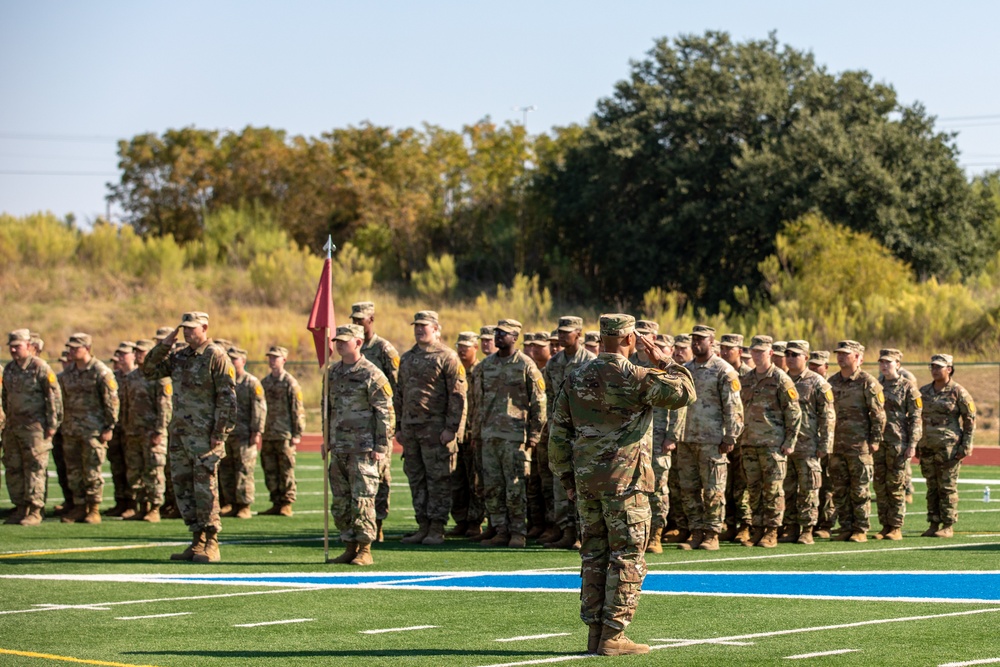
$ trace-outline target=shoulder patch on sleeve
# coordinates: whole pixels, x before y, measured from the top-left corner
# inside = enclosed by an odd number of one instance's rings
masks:
[[[117,382],[113,374],[111,374],[108,379],[108,383],[111,389],[117,391],[119,387]]]
[[[974,415],[976,414],[976,407],[973,400],[970,398],[968,402],[968,408],[970,413]]]
[[[261,384],[257,383],[259,384],[256,384],[254,390],[256,395],[259,396],[263,396],[264,394],[264,390]]]
[[[920,395],[916,395],[918,396],[915,396],[915,401],[916,407],[921,410],[923,406],[922,402],[922,398]]]
[[[824,395],[829,402],[833,403],[834,401],[834,395],[831,387],[827,387],[825,391],[824,390]]]
[[[789,398],[794,401],[798,401],[799,397],[798,393],[794,386],[790,384],[786,387]]]
[[[172,388],[172,384],[165,384],[163,390],[164,388],[164,395],[168,396],[172,396],[173,392]]]
[[[301,390],[302,389],[296,389],[295,394],[297,400],[301,402],[302,400],[303,402],[303,394]]]
[[[391,362],[394,368],[398,369],[400,365],[400,357],[398,356],[395,356],[391,357]]]
[[[536,380],[536,384],[538,387],[540,391],[544,393],[546,388],[545,383],[543,378],[540,374],[539,376]]]
[[[393,398],[393,392],[391,386],[387,380],[381,387],[382,390],[388,398]]]
[[[48,373],[47,378],[48,382],[52,385],[58,384],[57,383],[57,378],[55,374],[50,370]]]
[[[463,380],[466,378],[466,372],[464,367],[460,362],[458,365],[458,377]]]
[[[730,379],[730,384],[732,391],[738,393],[741,391],[742,387],[738,377],[734,377]]]
[[[227,369],[227,373],[230,378],[234,380],[235,380],[235,371],[234,367],[230,366]]]
[[[883,391],[879,390],[877,393],[876,397],[879,403],[880,404],[884,404],[885,400]]]

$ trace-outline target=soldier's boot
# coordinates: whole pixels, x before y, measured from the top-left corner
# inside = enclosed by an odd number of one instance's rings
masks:
[[[703,531],[703,539],[697,548],[701,550],[711,551],[715,551],[719,550],[719,534],[712,531]]]
[[[527,532],[525,536],[527,540],[528,539],[535,539],[539,537],[546,529],[546,525],[543,523],[535,523]]]
[[[493,547],[505,547],[510,540],[510,536],[506,527],[497,529],[495,536],[488,540],[484,540],[480,543],[484,546]]]
[[[671,535],[669,530],[663,542],[669,544],[677,544],[685,542],[689,539],[691,535],[690,531],[684,529],[680,529],[672,535]]]
[[[249,505],[243,504],[239,504],[235,506],[236,510],[233,514],[233,518],[244,519],[249,519],[253,517],[252,511]]]
[[[526,545],[526,535],[522,534],[514,533],[510,535],[510,539],[507,546],[511,548],[524,548]]]
[[[742,543],[750,540],[751,534],[751,526],[745,523],[741,523],[740,528],[730,540],[733,543]]]
[[[941,528],[934,533],[934,536],[940,538],[952,538],[954,535],[953,527],[949,524],[944,524]]]
[[[796,541],[797,544],[808,545],[814,544],[813,532],[813,528],[811,526],[807,526],[802,528],[798,537]]]
[[[74,523],[82,520],[86,516],[87,510],[86,505],[82,504],[75,504],[72,509],[61,517],[61,522],[66,523]]]
[[[537,543],[543,545],[549,542],[557,541],[562,536],[562,530],[557,524],[549,524],[541,534],[537,537]]]
[[[885,535],[891,528],[887,526],[882,526],[884,527],[873,536],[875,540],[880,540],[884,539]]]
[[[127,500],[125,510],[119,515],[122,520],[134,520],[138,515],[138,510],[139,504],[134,500]]]
[[[182,552],[176,553],[170,555],[170,560],[181,561],[191,561],[196,553],[203,553],[205,542],[205,536],[203,531],[195,531],[193,535],[191,544]]]
[[[271,507],[268,509],[259,513],[261,515],[266,515],[271,516],[278,515],[281,510],[281,504],[273,503]]]
[[[903,539],[900,527],[894,527],[884,534],[884,539],[892,541],[898,541]]]
[[[905,498],[906,505],[907,504],[912,504],[914,500],[914,497],[912,493],[906,493]]]
[[[764,526],[754,526],[750,532],[749,536],[745,540],[741,541],[742,546],[747,547],[754,547],[762,538],[765,532]]]
[[[492,525],[488,525],[487,529],[484,531],[482,531],[477,535],[470,537],[470,541],[483,543],[482,542],[492,539],[496,534],[496,529]]]
[[[175,505],[168,505],[165,509],[161,509],[161,517],[165,519],[177,519],[181,518],[181,514],[179,508]]]
[[[82,520],[83,523],[92,524],[97,524],[101,523],[100,507],[99,503],[92,503],[88,502],[86,508],[86,513]]]
[[[645,552],[659,554],[663,552],[663,548],[661,542],[663,530],[662,526],[658,526],[652,530],[645,548]]]
[[[680,533],[680,530],[676,528],[669,529],[665,529],[662,536],[662,543],[675,543],[671,541]]]
[[[441,545],[445,542],[444,529],[444,522],[434,521],[430,525],[427,535],[421,540],[420,544],[431,546]]]
[[[420,544],[428,534],[430,526],[430,522],[422,522],[418,524],[418,530],[410,535],[401,539],[401,543],[406,544]]]
[[[588,633],[587,654],[596,654],[598,650],[603,630],[603,623],[596,623],[588,626]]]
[[[73,510],[74,506],[74,503],[72,499],[66,499],[64,503],[55,505],[53,509],[53,515],[59,517]]]
[[[149,504],[144,502],[135,502],[130,514],[123,514],[121,519],[125,520],[134,521],[143,520],[145,516],[149,511]]]
[[[105,512],[105,516],[114,517],[120,517],[127,508],[128,507],[128,503],[127,499],[122,499],[116,498],[114,506]]]
[[[565,528],[560,539],[556,541],[547,543],[543,545],[544,548],[561,549],[569,549],[578,548],[578,539],[576,525],[572,525]]]
[[[469,524],[464,536],[467,538],[472,539],[482,534],[481,522],[474,522]]]
[[[719,535],[719,542],[724,541],[729,542],[733,542],[738,530],[736,524],[728,524],[725,531]]]
[[[12,525],[19,524],[22,519],[26,516],[27,506],[19,505],[15,507],[13,512],[8,516],[4,522],[7,525]]]
[[[635,643],[624,635],[624,631],[605,626],[602,630],[602,635],[599,644],[597,654],[604,656],[647,654],[651,648],[647,645]]]
[[[830,539],[831,535],[830,531],[824,528],[814,528],[812,532],[814,538],[819,539]]]
[[[205,537],[204,548],[198,553],[194,553],[192,561],[196,563],[212,563],[221,561],[221,557],[216,530],[209,529],[204,532]]]
[[[142,516],[142,520],[146,522],[153,523],[158,523],[161,521],[160,508],[158,505],[152,504],[147,512]]]
[[[351,563],[356,556],[360,545],[355,542],[345,542],[345,551],[339,556],[328,561],[329,563],[340,564],[344,564]]]
[[[682,550],[690,550],[697,549],[704,537],[704,531],[701,529],[695,529],[690,535],[688,540],[684,542],[678,543],[677,547]]]
[[[453,528],[445,532],[444,535],[446,537],[463,537],[469,526],[468,522],[463,520],[464,521],[458,521]]]
[[[39,506],[29,506],[23,518],[18,522],[22,526],[36,526],[41,524],[43,519],[43,508]]]
[[[354,558],[349,563],[356,566],[368,566],[374,563],[371,550],[371,545],[367,543],[363,544],[358,544],[357,552]]]
[[[844,542],[849,541],[851,537],[854,533],[851,529],[846,529],[848,530],[843,530],[835,536],[831,537],[831,541],[839,541]]]
[[[785,528],[782,536],[778,540],[779,543],[796,543],[801,532],[799,525],[790,525]]]
[[[287,517],[293,517],[293,512],[291,504],[281,504],[278,509],[277,515]]]
[[[939,529],[939,523],[930,523],[928,529],[924,531],[921,535],[921,537],[935,537]]]
[[[765,528],[764,532],[760,539],[756,542],[755,546],[766,548],[775,548],[778,543],[777,527],[770,526]]]
[[[848,541],[856,543],[863,543],[867,542],[867,536],[865,531],[859,530],[855,530],[849,535]]]
[[[235,512],[238,505],[234,504],[226,504],[220,507],[220,517],[228,517],[232,516]]]

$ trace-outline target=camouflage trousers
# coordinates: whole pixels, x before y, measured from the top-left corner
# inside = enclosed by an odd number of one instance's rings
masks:
[[[729,463],[729,469],[726,486],[726,505],[725,509],[726,519],[726,525],[737,526],[741,524],[752,525],[752,513],[750,509],[746,478],[742,465],[741,445],[738,444],[727,456]]]
[[[483,438],[483,456],[485,503],[493,527],[499,530],[506,530],[513,534],[524,535],[526,531],[527,508],[526,483],[529,471],[532,451],[523,444],[495,438]]]
[[[379,485],[379,462],[371,460],[369,453],[332,453],[330,457],[329,474],[332,495],[331,510],[336,528],[340,531],[340,540],[345,543],[371,544],[377,536],[375,500]]]
[[[527,516],[527,523],[528,527],[537,526],[546,526],[546,513],[545,498],[542,491],[541,479],[539,475],[539,464],[537,457],[533,455],[529,463],[529,471],[525,481]]]
[[[869,454],[853,454],[834,453],[829,456],[829,473],[833,488],[833,497],[841,530],[845,532],[858,532],[867,531],[870,526],[870,487],[873,469],[873,457]]]
[[[390,442],[390,448],[383,458],[377,461],[377,465],[379,473],[379,483],[375,498],[375,505],[376,519],[383,520],[387,518],[390,507],[390,492],[392,479],[391,472],[391,465],[392,451]]]
[[[821,464],[822,472],[819,496],[820,507],[817,528],[831,531],[836,523],[836,507],[833,500],[833,485],[829,473],[829,467],[830,457],[829,455],[821,459]]]
[[[544,506],[544,521],[548,524],[555,524],[555,486],[561,487],[561,483],[555,478],[549,466],[548,447],[548,426],[543,428],[542,436],[539,443],[536,447],[533,459],[533,465],[537,464],[539,481],[541,489],[542,502]]]
[[[451,513],[456,522],[466,522],[478,525],[482,524],[485,514],[485,507],[482,497],[477,490],[477,479],[474,448],[472,442],[464,442],[459,444],[455,470],[452,474],[452,504]]]
[[[69,486],[64,453],[64,441],[61,431],[57,431],[52,439],[52,458],[56,467],[57,479],[64,499],[67,503],[73,499],[73,495],[72,488]]]
[[[290,438],[263,439],[260,455],[261,463],[264,473],[266,487],[269,492],[271,502],[275,505],[291,505],[296,499],[296,491],[295,470],[296,450]]]
[[[45,439],[43,429],[19,428],[6,428],[3,434],[3,445],[2,459],[5,469],[4,473],[9,496],[12,502],[19,507],[29,506],[44,507],[45,503],[47,476],[46,470],[52,445],[51,439]]]
[[[957,522],[959,493],[957,485],[962,461],[954,457],[955,447],[949,446],[944,448],[924,448],[918,451],[921,471],[926,481],[927,519],[929,523],[937,523],[945,525],[951,525]]]
[[[689,530],[701,530],[721,533],[724,529],[725,505],[725,492],[728,469],[727,455],[719,452],[719,444],[704,444],[681,442],[678,446],[678,477]]]
[[[565,489],[557,478],[553,485],[553,504],[555,521],[558,527],[564,530],[574,527],[577,527],[579,522],[577,505],[576,501],[569,499]]]
[[[785,509],[785,502],[783,484],[786,475],[787,457],[778,450],[772,448],[743,445],[741,455],[742,463],[747,482],[748,501],[752,514],[752,525],[756,527],[781,527]]]
[[[897,445],[888,445],[883,443],[873,455],[874,471],[873,476],[879,522],[883,528],[902,528],[906,513],[906,464],[908,460],[905,446]]]
[[[170,437],[169,448],[169,458],[176,503],[184,521],[191,532],[210,530],[217,532],[221,531],[220,510],[217,476],[217,469],[220,461],[225,455],[224,444],[214,449],[208,436],[179,435],[175,434]]]
[[[646,571],[644,549],[650,532],[651,514],[647,496],[644,492],[625,497],[605,496],[594,499],[579,499],[577,504],[581,522],[581,620],[588,625],[600,623],[622,631],[633,620]]]
[[[820,501],[819,496],[822,479],[822,467],[820,458],[793,452],[788,458],[786,475],[784,481],[785,510],[784,525],[789,526],[796,524],[803,528],[816,526],[818,522]]]
[[[148,435],[125,436],[125,457],[128,482],[131,491],[129,497],[141,503],[147,503],[159,507],[164,503],[165,479],[164,469],[166,465],[167,455],[166,437],[158,447],[152,443],[152,437]]]
[[[647,494],[651,511],[651,529],[662,528],[666,526],[670,508],[668,481],[671,468],[671,456],[668,453],[652,456],[651,460],[654,477],[654,490]]]
[[[668,525],[676,528],[680,530],[688,530],[689,526],[687,517],[684,510],[681,489],[679,480],[678,457],[678,449],[676,448],[670,451],[669,455],[671,463],[668,473]]]
[[[906,493],[910,495],[914,494],[915,490],[912,479],[912,467],[911,460],[907,458],[905,466],[904,479]]]
[[[106,457],[107,443],[103,442],[96,436],[80,436],[64,434],[64,453],[67,470],[68,483],[73,491],[74,501],[76,505],[91,504],[100,504],[103,498],[104,483],[101,472]]]
[[[405,433],[401,440],[404,450],[404,470],[410,487],[413,506],[418,524],[433,522],[447,523],[452,503],[451,475],[457,464],[457,442],[454,440],[444,445],[440,441],[441,427],[427,427]]]
[[[225,457],[220,461],[219,470],[219,486],[222,505],[252,505],[255,499],[255,481],[254,477],[258,453],[256,446],[252,444],[249,438],[239,438],[229,437],[225,444]]]
[[[120,428],[116,427],[111,440],[107,444],[107,452],[106,457],[111,469],[111,476],[115,502],[120,503],[135,499],[134,491],[129,479],[125,437]]]

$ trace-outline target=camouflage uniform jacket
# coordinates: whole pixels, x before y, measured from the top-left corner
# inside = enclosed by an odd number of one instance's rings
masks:
[[[131,437],[159,435],[166,437],[172,414],[172,384],[170,378],[162,378],[157,381],[151,381],[146,378],[141,369],[137,368],[125,376],[120,394],[121,398],[121,424],[126,436]]]
[[[741,382],[741,385],[745,383],[746,378],[751,374],[754,373],[754,369],[745,363],[741,363],[740,367],[737,369],[735,369],[738,375]]]
[[[395,429],[395,414],[392,401],[393,393],[387,376],[373,363],[363,357],[354,365],[346,365],[341,361],[329,366],[326,384],[328,388],[328,440],[331,451],[336,453],[357,454],[372,451],[385,454],[391,450],[391,442]]]
[[[904,450],[910,447],[915,447],[922,437],[922,398],[916,383],[900,375],[896,380],[879,379],[883,389],[885,401],[886,424],[883,433],[883,442],[889,445],[897,446]]]
[[[170,428],[171,435],[203,437],[216,441],[225,441],[234,426],[236,417],[235,370],[224,349],[209,340],[197,348],[185,347],[173,355],[168,345],[158,344],[147,355],[142,368],[144,374],[148,379],[172,378],[173,398],[173,412]]]
[[[743,407],[740,395],[741,385],[738,375],[729,363],[714,354],[703,364],[694,359],[684,365],[692,373],[698,399],[687,408],[686,421],[684,429],[684,442],[709,445],[724,443],[735,445],[739,436],[743,429]]]
[[[671,362],[665,370],[638,368],[619,354],[605,353],[570,374],[556,400],[549,438],[549,467],[567,490],[574,489],[585,499],[610,495],[627,496],[638,492],[649,493],[655,488],[651,463],[652,407],[674,409],[690,404],[696,397],[694,384],[688,370]]]
[[[236,400],[237,404],[235,425],[230,437],[243,442],[248,440],[255,434],[264,434],[268,407],[264,390],[260,380],[255,376],[244,371],[241,375],[236,375],[235,384]]]
[[[459,439],[463,443],[471,443],[473,440],[473,425],[479,408],[478,395],[479,391],[478,388],[482,382],[482,373],[481,362],[477,360],[473,364],[466,372],[468,381],[467,406],[466,416]]]
[[[515,350],[509,357],[501,358],[498,353],[493,353],[479,364],[481,384],[478,385],[474,400],[477,404],[476,420],[473,426],[473,438],[478,441],[488,438],[523,444],[532,447],[538,444],[546,419],[546,397],[544,380],[534,361],[522,352]]]
[[[58,428],[63,418],[61,391],[57,377],[45,361],[37,357],[30,357],[22,363],[13,361],[3,369],[2,390],[0,404],[6,419],[5,428],[25,429],[54,430]]]
[[[839,371],[829,379],[834,395],[835,407],[837,417],[834,441],[834,451],[838,453],[856,452],[862,454],[870,454],[869,445],[880,444],[885,425],[884,394],[881,386],[873,376],[860,369],[846,379]]]
[[[921,449],[937,450],[952,446],[963,451],[968,455],[973,451],[973,441],[976,411],[974,402],[970,394],[960,385],[951,380],[940,391],[936,391],[932,382],[920,388],[923,404],[922,420],[923,424],[923,433],[919,444]]]
[[[62,382],[64,390],[64,419],[62,430],[65,435],[81,437],[95,437],[106,431],[113,431],[119,416],[119,403],[118,386],[113,373],[105,364],[96,358],[92,358],[83,370],[79,369],[74,363],[62,374]]]
[[[575,354],[570,357],[564,348],[549,360],[543,372],[543,376],[546,389],[546,399],[549,409],[548,420],[550,424],[553,415],[552,410],[557,396],[570,372],[597,357],[585,348],[581,341]]]
[[[302,391],[296,379],[286,371],[282,370],[280,376],[276,377],[270,373],[261,380],[267,405],[264,437],[271,439],[284,439],[301,437],[305,429],[305,413]]]
[[[465,415],[467,387],[465,372],[455,351],[437,341],[424,350],[417,344],[401,356],[398,380],[398,389],[393,398],[399,433],[413,428],[431,426],[441,431],[448,430],[457,435]]]
[[[816,372],[806,369],[796,378],[792,378],[799,397],[799,403],[802,414],[802,421],[795,447],[795,454],[800,457],[818,457],[822,451],[827,454],[832,452],[834,431],[836,424],[836,416],[832,389],[826,379]]]
[[[755,371],[747,377],[741,393],[745,414],[746,425],[742,441],[743,446],[765,447],[772,450],[787,449],[794,450],[802,420],[802,416],[798,394],[790,377],[776,366],[772,365],[764,375]]]
[[[400,363],[400,354],[389,341],[373,333],[372,338],[364,343],[361,350],[363,356],[375,365],[388,378],[393,395],[397,392],[398,374]]]

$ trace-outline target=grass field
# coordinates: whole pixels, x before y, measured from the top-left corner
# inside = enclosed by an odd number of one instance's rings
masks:
[[[489,665],[571,663],[595,658],[583,655],[587,631],[578,618],[578,555],[567,551],[490,549],[454,539],[441,547],[406,547],[397,540],[414,523],[399,459],[394,460],[393,508],[387,525],[388,541],[374,549],[375,567],[324,565],[321,462],[318,454],[299,455],[299,497],[294,518],[256,517],[249,521],[223,520],[222,563],[210,565],[170,562],[167,556],[188,540],[180,520],[155,525],[107,520],[98,526],[64,525],[49,519],[41,527],[0,526],[0,665],[97,664],[177,666],[184,665]],[[630,636],[656,648],[649,656],[598,659],[603,664],[643,665],[786,664],[787,659],[845,665],[962,665],[1000,663],[1000,505],[982,503],[982,482],[962,483],[960,534],[948,541],[916,537],[925,527],[921,483],[901,543],[786,545],[767,551],[726,544],[716,553],[673,550],[647,557],[650,572]],[[1000,468],[968,467],[962,470],[966,480],[996,480],[989,486],[1000,490]],[[262,477],[258,469],[258,498],[265,497]]]

